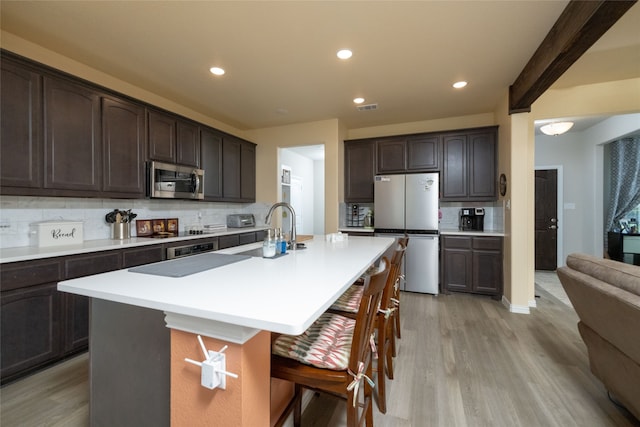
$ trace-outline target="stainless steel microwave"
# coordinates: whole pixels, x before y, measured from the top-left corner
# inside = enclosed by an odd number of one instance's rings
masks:
[[[152,198],[193,199],[204,199],[204,170],[188,166],[157,162],[153,161],[147,164],[148,173],[147,186],[147,195]]]

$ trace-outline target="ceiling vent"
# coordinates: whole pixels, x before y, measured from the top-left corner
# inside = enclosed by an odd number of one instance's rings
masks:
[[[378,106],[378,104],[369,104],[365,105],[358,105],[356,108],[360,111],[366,111],[377,110]]]

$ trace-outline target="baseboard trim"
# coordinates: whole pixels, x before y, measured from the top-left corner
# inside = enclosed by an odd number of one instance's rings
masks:
[[[536,308],[537,306],[537,301],[534,299],[529,301],[529,307],[532,308]]]
[[[520,314],[530,314],[530,311],[529,306],[520,306],[511,304],[509,300],[503,294],[502,299],[502,303],[510,312]]]

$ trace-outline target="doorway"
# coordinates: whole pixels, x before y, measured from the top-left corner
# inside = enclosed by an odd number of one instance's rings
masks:
[[[561,248],[562,237],[561,229],[563,225],[561,221],[561,210],[558,206],[562,206],[561,190],[562,172],[561,166],[536,168],[535,173],[535,270],[555,271],[557,267],[561,262],[562,253]]]
[[[287,179],[280,182],[280,200],[291,203],[296,212],[296,233],[301,234],[324,235],[324,212],[325,208],[324,199],[324,145],[317,145],[287,147],[278,149],[278,161],[281,177],[285,176],[285,169]],[[288,230],[290,226],[289,220],[284,213],[282,220],[282,226],[284,230]]]

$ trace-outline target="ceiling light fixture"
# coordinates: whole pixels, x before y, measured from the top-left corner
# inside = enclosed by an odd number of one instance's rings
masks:
[[[545,135],[555,136],[563,134],[572,128],[574,124],[573,122],[558,122],[554,123],[550,123],[541,127],[540,129]]]
[[[465,81],[457,81],[459,82],[455,82],[453,85],[454,88],[459,89],[465,87],[468,83]]]
[[[211,67],[210,70],[211,73],[215,75],[220,76],[225,74],[225,70],[219,67]]]
[[[354,99],[353,102],[357,104],[362,104],[365,100],[364,98],[358,97]]]
[[[347,49],[342,49],[337,52],[337,57],[341,59],[348,59],[352,57],[352,51]]]

